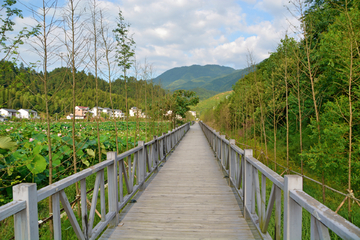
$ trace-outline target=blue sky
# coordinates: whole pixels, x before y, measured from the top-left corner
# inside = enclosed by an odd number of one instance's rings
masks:
[[[160,0],[117,0],[107,1],[98,1],[99,6],[106,12],[106,21],[109,28],[114,29],[119,8],[121,9],[125,18],[131,25],[131,31],[134,35],[134,39],[136,43],[136,53],[137,61],[141,63],[145,60],[153,65],[153,75],[158,75],[165,71],[174,67],[187,66],[194,64],[204,65],[209,64],[217,64],[240,69],[247,66],[246,57],[248,50],[252,51],[257,63],[268,57],[270,52],[275,51],[280,39],[284,37],[286,31],[291,31],[288,24],[298,24],[285,7],[288,1],[284,0]],[[38,7],[43,1],[35,0],[22,0],[23,5],[17,4],[18,8],[23,9],[25,18],[16,20],[17,30],[26,25],[34,23],[24,5],[31,3]],[[31,47],[26,44],[20,48],[22,59],[27,62],[35,62],[37,57],[30,51]],[[81,0],[80,5],[84,9],[89,5],[89,1]],[[60,61],[53,60],[52,68],[62,65]],[[60,18],[63,11],[59,10],[57,14]],[[61,1],[58,5],[63,6],[65,1]],[[57,36],[61,36],[61,31],[57,31]],[[66,52],[65,48],[57,51]]]

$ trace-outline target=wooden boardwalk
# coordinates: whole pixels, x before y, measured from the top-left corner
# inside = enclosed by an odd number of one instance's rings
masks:
[[[219,239],[260,239],[253,225],[245,220],[241,211],[242,204],[229,186],[199,125],[194,124],[171,156],[156,175],[148,182],[145,190],[139,193],[136,197],[137,202],[128,204],[126,208],[121,212],[120,223],[116,228],[106,230],[99,239]]]

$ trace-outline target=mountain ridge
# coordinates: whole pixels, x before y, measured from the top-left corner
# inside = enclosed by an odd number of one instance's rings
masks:
[[[160,84],[164,88],[173,91],[180,89],[189,90],[195,91],[199,95],[200,101],[220,93],[232,90],[232,86],[241,78],[249,72],[248,68],[236,70],[230,67],[223,66],[212,64],[202,66],[200,65],[195,65],[178,67],[170,69],[161,74],[157,77],[152,80],[156,84]]]

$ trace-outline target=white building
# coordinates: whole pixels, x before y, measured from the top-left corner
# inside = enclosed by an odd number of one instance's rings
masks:
[[[85,116],[79,115],[75,115],[75,119],[85,119]],[[73,114],[69,114],[69,115],[65,117],[70,120],[71,119],[73,118]]]
[[[0,115],[4,116],[2,117],[15,118],[15,117],[18,118],[20,117],[19,111],[13,109],[9,109],[1,108],[0,111]]]
[[[189,111],[192,115],[196,118],[196,111]]]
[[[90,110],[88,111],[93,114],[93,118],[94,117],[98,116],[98,113],[100,115],[102,111],[103,108],[99,107],[94,107]]]
[[[131,117],[137,116],[140,117],[142,116],[142,110],[137,108],[138,107],[132,107],[129,111],[130,118]]]
[[[33,119],[38,118],[38,115],[36,111],[29,109],[20,109],[19,111],[18,109],[19,115],[19,117],[22,118],[29,119]]]
[[[124,118],[125,116],[125,115],[122,111],[118,109],[116,109],[112,110],[113,113],[111,115],[112,118],[114,116],[116,118]]]

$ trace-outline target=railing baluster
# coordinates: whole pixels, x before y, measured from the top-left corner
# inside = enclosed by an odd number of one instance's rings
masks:
[[[228,182],[230,183],[231,181],[235,183],[236,183],[236,162],[235,164],[236,158],[236,152],[232,149],[231,145],[235,145],[235,141],[234,139],[230,139],[229,152],[230,157],[229,170],[229,178],[232,180]],[[237,187],[236,185],[235,187]]]
[[[248,219],[251,217],[247,214],[250,214],[251,209],[252,205],[252,194],[253,196],[252,189],[253,189],[252,184],[252,165],[246,160],[247,156],[252,156],[252,149],[247,149],[243,150],[245,151],[243,159],[244,175],[245,180],[243,185],[244,203],[245,211],[244,209],[244,214],[247,220]]]
[[[313,240],[319,240],[317,239],[326,240],[330,240],[331,238],[330,239],[329,229],[323,224],[313,215],[311,215],[311,234],[310,239]]]
[[[119,193],[120,197],[119,198],[120,203],[122,203],[124,199],[123,198],[123,194],[124,196],[123,191],[123,159],[119,161],[119,170],[118,168],[119,174]],[[126,179],[126,176],[125,177]]]
[[[80,181],[81,191],[81,206],[82,224],[82,231],[85,237],[87,238],[87,224],[88,220],[87,205],[87,199],[86,182],[86,178],[85,178]]]
[[[50,197],[52,197],[52,201],[53,219],[54,239],[55,240],[60,240],[62,239],[61,232],[61,221],[60,208],[60,204],[59,193],[56,193]],[[88,236],[86,235],[88,234],[84,232],[87,228],[85,220],[83,223],[83,229],[84,235]],[[85,229],[84,226],[84,222],[85,224]]]
[[[79,239],[84,240],[85,240],[85,238],[81,230],[76,218],[72,209],[65,193],[63,189],[59,192],[59,196],[62,204],[64,208],[66,213],[75,233]]]
[[[137,173],[138,171],[137,177],[140,186],[140,190],[144,190],[144,181],[146,174],[146,163],[145,161],[146,155],[145,153],[146,149],[144,145],[144,141],[138,141],[138,146],[142,146],[143,147],[140,151],[139,149],[138,162],[138,166]]]
[[[261,200],[262,198],[260,194],[260,189],[259,178],[258,171],[254,166],[253,168],[253,173],[254,185],[254,189],[256,193],[257,207],[257,212],[258,216],[261,216],[262,212],[262,205]],[[253,210],[254,208],[253,213],[255,213],[255,207],[254,205]],[[255,203],[255,198],[254,201]]]
[[[113,212],[115,213],[115,217],[109,222],[109,227],[114,227],[118,225],[119,221],[118,200],[118,194],[117,167],[117,153],[115,152],[108,152],[108,153],[107,157],[113,161],[113,163],[107,167],[108,185],[108,204],[109,212]]]
[[[129,185],[128,194],[132,193],[133,189],[133,182],[134,184],[133,178],[133,174],[132,172],[134,171],[135,163],[135,154],[133,155],[134,157],[134,164],[132,164],[131,157],[131,155],[128,156],[128,178],[129,182],[128,180]],[[133,165],[133,170],[131,169],[132,167]]]
[[[90,211],[89,217],[88,230],[88,236],[91,237],[92,233],[94,219],[95,217],[95,213],[97,202],[99,190],[99,188],[101,181],[102,173],[100,173],[104,170],[102,170],[98,172],[97,173],[94,188],[93,194]]]
[[[282,206],[281,201],[282,197],[281,190],[279,187],[274,184],[275,190],[275,238],[276,240],[280,240],[281,238],[281,226]]]
[[[263,174],[261,174],[261,213],[259,213],[260,215],[260,226],[261,230],[264,224],[265,217],[266,211],[266,179],[267,179],[265,175]]]

